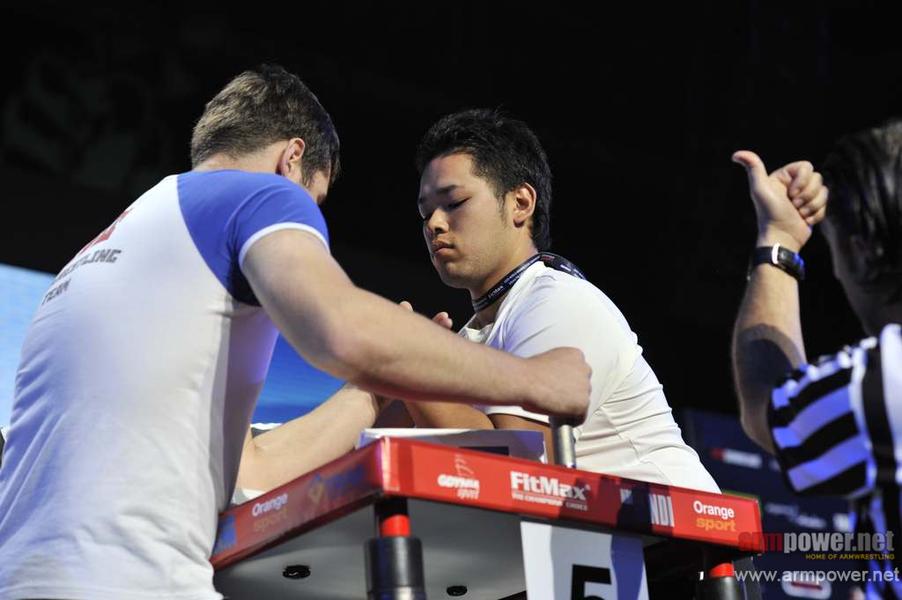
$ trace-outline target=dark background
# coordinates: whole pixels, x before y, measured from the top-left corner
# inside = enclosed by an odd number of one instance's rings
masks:
[[[818,165],[837,136],[902,113],[902,26],[894,2],[788,3],[741,0],[734,2],[619,5],[614,3],[432,3],[383,5],[379,2],[246,4],[239,9],[171,3],[100,6],[41,2],[3,7],[0,22],[3,80],[0,98],[0,170],[3,207],[0,262],[54,273],[138,195],[165,175],[187,170],[190,130],[206,103],[234,74],[263,62],[277,62],[302,76],[332,114],[342,140],[343,173],[324,207],[336,256],[358,284],[396,300],[407,298],[424,314],[448,308],[459,325],[469,316],[467,293],[443,288],[428,262],[415,205],[417,179],[412,156],[419,137],[436,118],[455,110],[478,106],[500,107],[531,124],[545,145],[554,173],[553,250],[573,260],[624,311],[674,406],[736,412],[729,361],[729,336],[756,230],[743,172],[729,161],[733,149],[756,149],[770,168],[805,157]],[[802,287],[803,316],[809,355],[830,352],[863,335],[832,277],[825,242],[816,234],[804,251],[810,275]]]

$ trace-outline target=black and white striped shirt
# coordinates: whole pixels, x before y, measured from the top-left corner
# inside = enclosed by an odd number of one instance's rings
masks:
[[[897,469],[896,448],[902,454],[902,326],[894,324],[885,327],[878,338],[868,338],[856,346],[846,348],[836,355],[822,359],[815,365],[807,365],[795,371],[787,381],[773,391],[769,417],[769,424],[778,458],[789,486],[800,494],[829,494],[855,499],[873,491],[877,486],[902,484],[902,471]]]
[[[899,498],[902,487],[902,326],[890,323],[877,337],[869,338],[832,356],[823,358],[815,365],[806,365],[792,373],[788,380],[774,390],[768,418],[776,455],[788,485],[799,494],[842,496],[855,502],[857,531],[902,533],[902,503]],[[873,564],[871,568],[884,570],[902,566],[902,547],[895,550],[896,559]],[[878,591],[887,597],[902,597],[900,582],[895,582],[893,588]]]

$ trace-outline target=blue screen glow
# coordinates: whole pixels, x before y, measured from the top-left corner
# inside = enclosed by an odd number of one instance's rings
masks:
[[[15,377],[20,355],[20,350],[33,315],[54,276],[49,274],[0,264],[0,426],[9,423],[15,384]],[[343,382],[315,368],[300,357],[280,335],[277,342],[269,372],[253,417],[254,422],[282,422],[309,412],[337,390]]]

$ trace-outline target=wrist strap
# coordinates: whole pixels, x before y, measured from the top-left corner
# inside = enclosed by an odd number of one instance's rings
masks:
[[[750,278],[752,269],[756,266],[762,264],[770,264],[786,272],[799,281],[803,280],[805,276],[805,265],[804,261],[800,255],[778,244],[774,245],[755,248],[750,262],[748,275]]]

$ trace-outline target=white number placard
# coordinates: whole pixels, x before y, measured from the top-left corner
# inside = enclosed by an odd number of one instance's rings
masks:
[[[521,534],[528,598],[538,600],[647,600],[648,596],[641,539],[636,537],[596,532],[525,520],[521,524]]]

